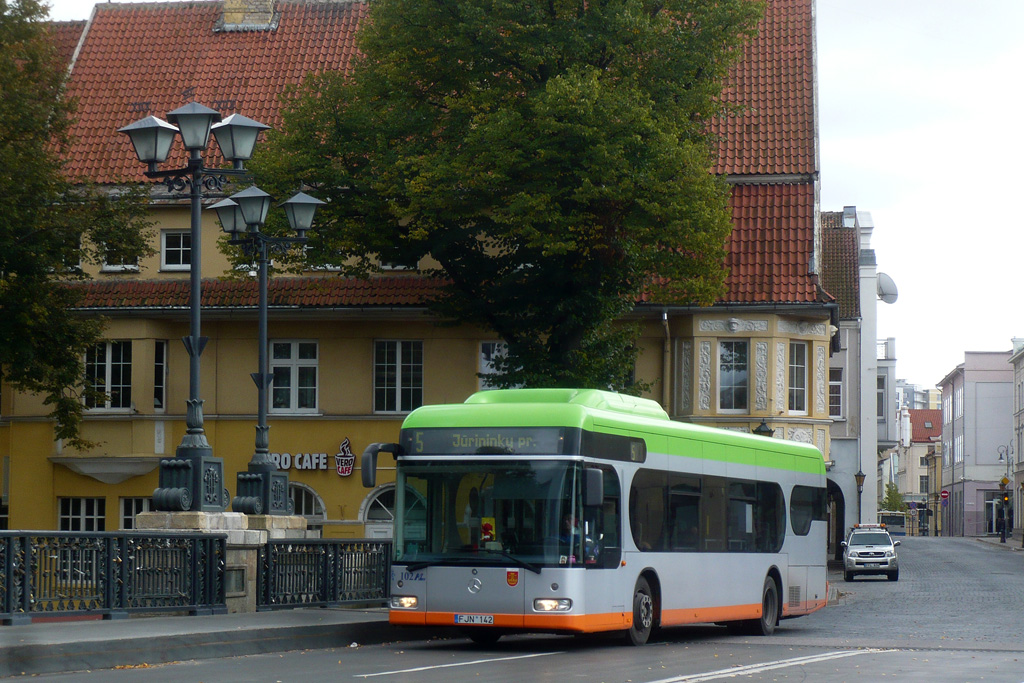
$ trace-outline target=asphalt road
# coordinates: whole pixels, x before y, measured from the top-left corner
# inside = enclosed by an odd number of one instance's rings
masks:
[[[724,628],[703,626],[664,630],[647,646],[635,648],[622,645],[617,637],[508,636],[492,648],[479,648],[460,638],[447,638],[168,664],[154,667],[45,676],[35,678],[83,681],[200,682],[271,681],[310,683],[321,681],[384,681],[388,683],[474,681],[521,683],[528,681],[586,681],[642,683],[677,683],[718,680],[771,681],[945,681],[1024,682],[1024,552],[976,539],[907,538],[900,547],[901,575],[898,583],[867,576],[846,584],[839,573],[829,575],[839,594],[835,603],[813,615],[783,622],[772,638],[730,636]]]

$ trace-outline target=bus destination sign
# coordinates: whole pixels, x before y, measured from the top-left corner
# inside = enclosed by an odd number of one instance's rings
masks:
[[[495,455],[511,454],[524,455],[558,455],[578,453],[580,434],[578,429],[556,427],[546,428],[531,427],[527,428],[445,428],[403,429],[401,435],[401,441],[405,452],[410,454]]]

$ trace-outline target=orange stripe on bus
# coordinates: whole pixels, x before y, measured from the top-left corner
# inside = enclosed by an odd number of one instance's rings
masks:
[[[481,627],[492,627],[537,630],[555,630],[587,633],[625,629],[632,625],[632,615],[628,613],[603,613],[586,615],[556,614],[493,614],[494,624]],[[396,610],[389,613],[389,622],[394,625],[423,626],[454,626],[456,613],[442,612],[409,612]]]
[[[668,610],[663,610],[661,617],[661,625],[666,626],[752,619],[759,618],[762,612],[762,607],[760,603],[756,604],[716,607],[687,608]]]
[[[783,616],[797,616],[809,614],[826,606],[827,600],[822,599],[820,600],[814,600],[804,601],[794,607],[788,604],[783,605]]]

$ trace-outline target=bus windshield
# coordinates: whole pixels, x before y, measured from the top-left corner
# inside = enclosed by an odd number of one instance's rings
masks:
[[[544,566],[570,566],[596,562],[596,545],[590,536],[596,532],[597,510],[592,520],[585,519],[580,492],[583,464],[579,462],[552,460],[505,460],[488,458],[474,460],[406,461],[399,465],[396,485],[395,560],[412,568],[441,564],[450,565],[513,564],[535,571]]]

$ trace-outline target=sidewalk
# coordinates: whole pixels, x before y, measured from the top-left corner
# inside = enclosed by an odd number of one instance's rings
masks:
[[[312,648],[347,647],[353,644],[376,644],[424,637],[424,633],[389,626],[385,609],[306,608],[302,609],[206,616],[173,616],[143,617],[106,621],[63,621],[17,626],[0,626],[0,677],[98,669],[186,660],[236,656]]]

